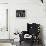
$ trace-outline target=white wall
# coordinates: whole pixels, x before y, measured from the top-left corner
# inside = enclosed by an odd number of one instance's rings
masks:
[[[13,34],[17,29],[20,33],[20,31],[27,30],[27,23],[34,23],[32,22],[36,23],[40,23],[43,27],[43,30],[45,33],[46,29],[46,20],[45,11],[43,10],[45,10],[44,6],[40,0],[11,0],[13,1],[10,0],[9,3],[9,16],[10,14],[9,19],[9,31],[12,33],[10,33],[12,37],[10,38],[13,38]],[[22,18],[17,18],[16,15],[16,10],[17,10],[20,9],[21,10],[22,9],[26,11],[26,17]],[[45,39],[46,41],[46,36]]]
[[[8,0],[0,0],[0,3],[8,3]]]
[[[27,30],[27,23],[40,23],[42,25],[43,31],[44,40],[46,43],[46,35],[45,37],[46,31],[46,22],[45,9],[45,5],[40,2],[42,1],[38,0],[11,0],[13,1],[10,0],[9,3],[9,16],[10,14],[9,19],[9,31],[12,33],[10,33],[12,37],[10,38],[13,38],[13,34],[17,29],[20,33],[20,31]],[[16,15],[16,10],[17,10],[20,9],[21,10],[22,9],[26,11],[26,17],[22,18],[17,18]]]

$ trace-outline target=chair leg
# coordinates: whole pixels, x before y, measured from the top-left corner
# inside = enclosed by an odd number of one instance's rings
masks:
[[[20,40],[20,44],[21,46],[21,42]]]

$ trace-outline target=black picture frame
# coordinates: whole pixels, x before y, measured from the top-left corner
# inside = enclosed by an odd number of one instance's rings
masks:
[[[16,10],[16,17],[25,17],[25,10]]]

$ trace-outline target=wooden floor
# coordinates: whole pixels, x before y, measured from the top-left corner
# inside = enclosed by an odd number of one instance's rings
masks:
[[[24,42],[23,41],[21,45],[18,46],[30,46],[32,45]],[[34,44],[33,46],[43,46],[40,44],[41,45],[35,44],[37,45]]]

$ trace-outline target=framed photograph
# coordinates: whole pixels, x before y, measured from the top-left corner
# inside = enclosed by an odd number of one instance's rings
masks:
[[[25,10],[16,10],[16,17],[25,17]]]

